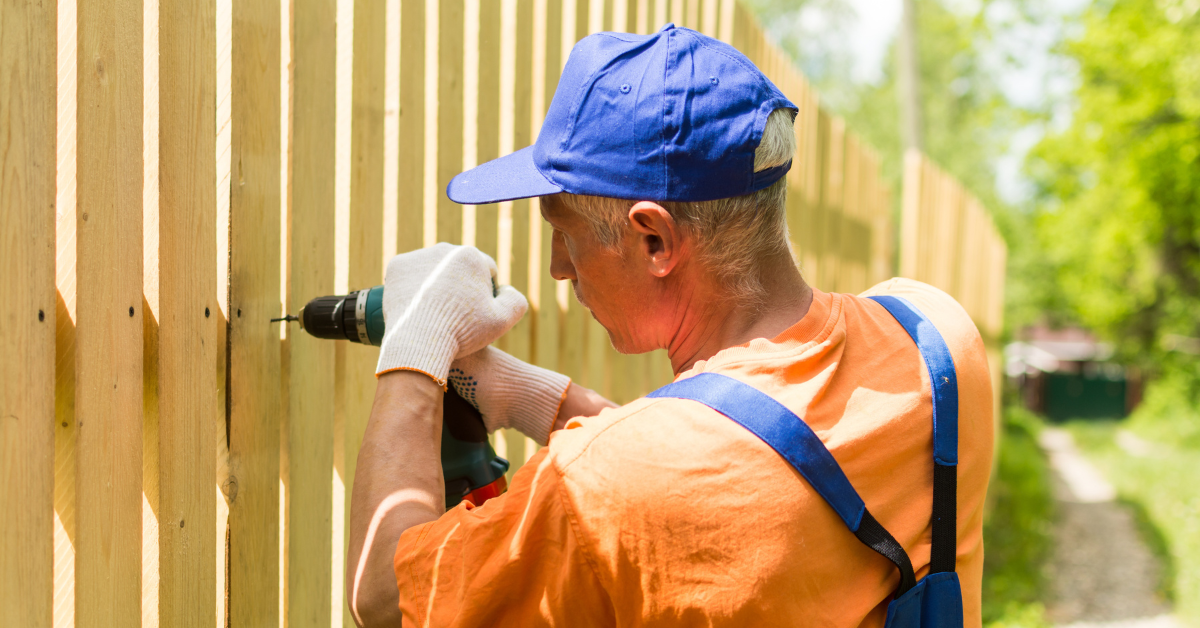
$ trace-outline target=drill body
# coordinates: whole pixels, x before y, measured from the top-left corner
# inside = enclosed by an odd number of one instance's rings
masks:
[[[448,386],[443,401],[443,426],[441,442],[441,457],[446,490],[446,509],[452,508],[464,499],[477,506],[506,490],[505,473],[509,467],[508,461],[498,456],[488,442],[486,428],[477,409],[457,394],[452,386]],[[304,330],[317,338],[342,339],[377,346],[381,345],[385,331],[385,320],[383,310],[383,285],[345,295],[326,296],[313,299],[300,311],[299,322]]]

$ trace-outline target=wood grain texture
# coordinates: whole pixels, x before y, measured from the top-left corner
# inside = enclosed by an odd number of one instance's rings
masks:
[[[436,183],[432,192],[435,197],[437,228],[437,242],[462,243],[463,207],[448,198],[445,191],[451,179],[462,171],[463,159],[463,67],[464,54],[463,37],[464,0],[428,0],[438,4],[438,44],[432,48],[427,41],[427,54],[436,55],[437,62],[436,163],[431,164],[436,170]]]
[[[142,493],[142,208],[143,190],[142,147],[142,2],[134,0],[106,3],[84,0],[78,4],[78,69],[77,204],[77,310],[75,348],[75,417],[77,433],[75,606],[77,627],[133,625],[141,623]]]
[[[332,499],[334,391],[334,344],[292,329],[289,335],[289,382],[283,447],[286,513],[286,563],[285,622],[292,628],[327,625],[331,615]],[[288,312],[297,312],[312,297],[333,293],[334,283],[336,51],[335,38],[336,1],[332,0],[294,0],[294,41],[291,201],[288,236]]]
[[[541,217],[539,199],[531,199],[529,214],[529,275],[527,296],[530,302],[531,340],[531,358],[535,364],[553,370],[562,369],[558,362],[561,333],[556,281],[550,276],[549,269],[552,231]],[[533,23],[531,55],[531,140],[536,138],[556,89],[561,67],[560,61],[562,24],[560,3],[546,0],[533,0]]]
[[[213,0],[164,0],[159,7],[160,118],[159,172],[160,176],[159,253],[159,341],[158,346],[160,591],[159,600],[160,623],[167,626],[212,626],[215,622],[215,532],[216,509],[214,497],[215,462],[216,368],[219,312],[217,303],[215,104],[216,75],[215,4]]]
[[[531,122],[532,90],[532,0],[504,0],[501,9],[501,91],[500,151],[503,156],[528,145],[532,142]],[[499,204],[499,257],[498,262],[501,278],[529,297],[529,232],[530,200],[519,200]],[[531,314],[527,314],[517,325],[498,341],[498,346],[519,359],[531,360]]]
[[[375,0],[355,0],[353,8],[353,84],[352,89],[348,285],[351,290],[365,289],[382,283],[384,265],[383,238],[384,146],[384,103],[386,17],[384,4]],[[378,348],[354,343],[345,343],[343,426],[343,478],[348,495],[354,482],[357,457],[373,401],[376,384],[374,374],[378,358]],[[348,606],[342,605],[343,626],[354,626]],[[344,529],[349,530],[349,503],[344,511]],[[346,534],[342,551],[347,551],[350,536]],[[343,579],[338,577],[333,586],[344,586]]]
[[[424,217],[422,201],[423,197],[425,113],[425,1],[402,0],[400,4],[400,88],[398,171],[397,195],[398,205],[397,252],[411,251],[423,247]]]
[[[464,157],[464,169],[499,158],[500,120],[500,77],[501,3],[493,0],[478,1],[478,44],[474,51],[477,56],[477,86],[475,163],[470,165]],[[476,221],[475,246],[495,259],[499,257],[498,236],[499,208],[497,204],[475,206]]]
[[[0,308],[0,349],[5,357],[0,369],[0,478],[0,625],[44,627],[51,626],[53,597],[53,519],[55,434],[54,430],[55,286],[56,8],[54,2],[0,1],[0,147],[0,241],[0,293],[6,296]]]
[[[533,8],[531,0],[501,0],[500,8],[499,55],[500,59],[499,94],[499,152],[502,156],[531,144],[532,52],[532,28]],[[498,281],[515,287],[528,297],[529,239],[528,226],[530,203],[527,199],[498,203],[497,238]],[[527,314],[518,324],[495,343],[499,348],[522,360],[531,361],[531,314]],[[507,475],[509,481],[531,452],[527,450],[525,437],[514,430],[505,430],[498,440],[502,440],[511,465]]]
[[[280,340],[278,328],[267,321],[280,314],[280,227],[281,129],[279,125],[281,44],[280,1],[269,0],[255,3],[235,2],[232,8],[231,143],[231,180],[229,242],[229,446],[230,450],[229,509],[230,550],[229,563],[229,621],[232,626],[274,626],[279,624],[279,499],[281,406],[280,391]]]

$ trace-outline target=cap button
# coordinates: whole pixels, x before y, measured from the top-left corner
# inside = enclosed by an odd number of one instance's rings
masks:
[[[670,30],[672,30],[676,28],[675,24],[673,22],[669,22],[661,28],[659,32],[664,32]]]

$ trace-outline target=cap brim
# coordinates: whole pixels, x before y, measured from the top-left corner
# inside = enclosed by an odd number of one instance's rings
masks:
[[[532,154],[533,147],[529,146],[500,158],[485,163],[455,176],[448,185],[446,192],[451,201],[462,204],[484,204],[561,193],[562,188],[548,181],[535,167]]]

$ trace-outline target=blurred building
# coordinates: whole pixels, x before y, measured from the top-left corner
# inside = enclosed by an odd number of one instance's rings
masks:
[[[1005,347],[1006,374],[1019,392],[1023,406],[1052,420],[1063,420],[1073,418],[1120,418],[1126,416],[1141,400],[1141,384],[1136,370],[1111,361],[1114,349],[1110,344],[1097,341],[1088,331],[1078,328],[1051,329],[1039,326],[1027,328],[1018,334],[1019,340]]]

